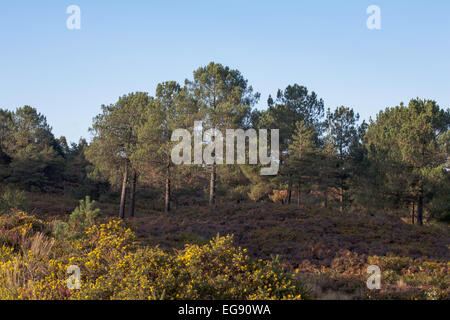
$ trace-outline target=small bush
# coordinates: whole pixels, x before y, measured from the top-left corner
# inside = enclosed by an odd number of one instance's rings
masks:
[[[270,192],[271,191],[270,186],[264,183],[259,183],[253,186],[252,185],[251,191],[247,194],[250,199],[255,202],[260,200],[267,196]]]
[[[245,186],[239,186],[232,188],[228,193],[228,197],[230,200],[237,201],[244,201],[248,199],[249,187]]]
[[[12,209],[26,211],[28,207],[28,201],[26,196],[23,191],[17,190],[11,187],[6,187],[0,194],[0,214],[9,212]]]
[[[273,202],[275,203],[280,202],[284,202],[284,201],[287,197],[288,192],[286,191],[288,190],[273,190],[273,194],[271,195],[269,195],[269,199]]]
[[[91,201],[89,196],[86,196],[84,200],[80,200],[79,205],[71,214],[69,219],[69,223],[73,229],[83,229],[89,226],[93,226],[97,217],[98,217],[100,213],[100,209],[94,208],[95,204],[95,201]]]
[[[68,223],[61,221],[54,221],[54,236],[60,240],[65,238],[72,239],[79,237],[83,231],[95,224],[95,220],[99,217],[100,213],[100,209],[94,208],[95,204],[95,201],[91,201],[89,196],[86,196],[84,200],[79,200],[79,206],[70,214]]]

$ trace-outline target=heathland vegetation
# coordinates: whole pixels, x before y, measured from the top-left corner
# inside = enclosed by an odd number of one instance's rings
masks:
[[[269,97],[265,110],[255,109],[260,97],[240,72],[214,62],[195,70],[192,78],[181,84],[171,81],[159,84],[154,95],[144,92],[127,93],[115,103],[101,106],[101,113],[94,118],[90,130],[94,138],[69,144],[65,137],[55,137],[45,117],[29,105],[10,111],[0,108],[0,298],[79,299],[223,299],[336,297],[347,298],[448,298],[450,195],[450,110],[440,107],[434,100],[415,98],[379,112],[374,120],[361,121],[356,110],[348,107],[326,108],[323,100],[304,86],[293,84]],[[204,129],[279,129],[280,154],[278,175],[260,176],[261,165],[174,165],[171,160],[172,134],[176,129],[194,130],[194,121],[201,121]],[[384,285],[381,290],[368,291],[365,285],[367,265],[379,265]],[[67,290],[67,268],[70,264],[81,268],[81,289]]]

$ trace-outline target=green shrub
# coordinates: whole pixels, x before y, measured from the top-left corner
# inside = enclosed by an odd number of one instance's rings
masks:
[[[238,187],[231,188],[229,192],[228,193],[228,197],[230,200],[237,201],[244,201],[248,199],[248,194],[250,190],[251,189],[247,186],[236,186]]]
[[[69,223],[73,229],[83,229],[89,226],[93,226],[97,217],[98,217],[100,213],[100,209],[94,208],[95,204],[95,201],[91,201],[89,196],[86,196],[84,200],[79,200],[79,205],[71,214],[69,219]]]
[[[251,200],[255,201],[258,201],[262,199],[268,195],[271,191],[271,190],[270,186],[264,183],[259,183],[255,185],[254,184],[251,188],[251,190],[248,194],[248,196]]]
[[[0,194],[0,214],[6,213],[13,209],[25,211],[28,209],[28,201],[26,196],[24,192],[13,188],[8,186]]]
[[[58,221],[54,223],[54,237],[60,240],[67,239],[73,239],[79,237],[83,231],[84,231],[89,227],[94,226],[96,218],[100,215],[100,209],[94,208],[96,201],[91,201],[89,196],[86,196],[84,200],[79,200],[79,206],[70,214],[68,222]]]

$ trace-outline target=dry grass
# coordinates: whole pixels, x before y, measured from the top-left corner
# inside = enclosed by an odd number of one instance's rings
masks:
[[[26,238],[20,243],[21,248],[24,253],[31,252],[34,256],[39,258],[44,259],[48,258],[55,243],[55,239],[49,239],[47,236],[40,232],[38,232],[30,238]]]

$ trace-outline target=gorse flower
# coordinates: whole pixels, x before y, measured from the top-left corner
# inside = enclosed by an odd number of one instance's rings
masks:
[[[148,299],[152,300],[165,299],[300,299],[307,293],[292,275],[282,271],[278,261],[255,261],[249,258],[246,250],[234,246],[232,236],[218,236],[205,245],[186,245],[184,250],[170,254],[158,248],[139,245],[133,232],[124,225],[123,221],[113,219],[101,224],[92,224],[79,237],[53,240],[50,232],[40,241],[51,241],[53,248],[47,256],[40,256],[30,251],[19,250],[20,242],[34,236],[33,223],[46,225],[41,221],[28,222],[31,217],[20,216],[19,225],[9,227],[21,236],[17,239],[19,246],[6,242],[0,248],[0,299]],[[67,288],[68,267],[74,265],[80,267],[80,290]],[[70,232],[79,227],[69,223]]]

